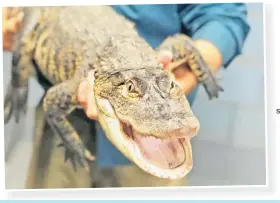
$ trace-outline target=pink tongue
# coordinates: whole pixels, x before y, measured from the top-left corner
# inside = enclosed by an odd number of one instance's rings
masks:
[[[168,169],[177,167],[181,165],[185,160],[185,154],[184,149],[181,143],[177,138],[161,139],[156,138],[151,136],[143,136],[139,134],[135,133],[134,134],[134,141],[136,142],[145,158],[147,159],[155,165],[162,168],[166,168]]]

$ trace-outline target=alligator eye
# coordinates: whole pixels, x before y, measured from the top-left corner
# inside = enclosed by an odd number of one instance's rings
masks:
[[[129,92],[130,93],[134,93],[135,92],[135,88],[133,82],[132,81],[128,81],[126,85],[128,93]]]
[[[126,96],[134,98],[138,98],[140,95],[139,90],[136,88],[134,83],[130,80],[126,82],[125,87]]]

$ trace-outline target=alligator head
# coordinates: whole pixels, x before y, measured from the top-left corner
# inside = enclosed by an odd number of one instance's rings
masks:
[[[96,75],[94,87],[95,97],[100,122],[108,139],[129,159],[145,171],[153,175],[161,178],[176,179],[184,177],[192,168],[192,152],[190,143],[190,139],[197,134],[200,126],[198,120],[194,115],[184,94],[173,78],[157,61],[155,57],[145,58],[142,54],[143,61],[136,66],[134,62],[123,58],[133,52],[136,61],[141,58],[141,54],[137,55],[137,50],[127,50],[129,46],[126,46],[126,50],[118,50],[123,55],[118,59],[114,57],[101,64],[110,68],[103,72]],[[113,67],[121,63],[115,62],[123,60],[121,67]]]

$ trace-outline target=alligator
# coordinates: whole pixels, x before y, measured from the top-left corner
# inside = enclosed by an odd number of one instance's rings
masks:
[[[95,158],[84,145],[76,131],[66,117],[75,109],[81,107],[77,100],[77,91],[80,83],[85,80],[90,70],[94,70],[94,97],[98,113],[98,119],[107,137],[117,149],[121,151],[125,156],[143,170],[159,178],[176,179],[184,177],[193,167],[192,151],[190,142],[191,138],[197,134],[200,128],[199,121],[192,111],[186,97],[173,77],[156,58],[159,49],[172,49],[174,56],[174,67],[188,62],[190,68],[196,75],[200,83],[204,85],[210,98],[218,96],[218,92],[222,89],[218,84],[189,37],[178,34],[164,41],[161,48],[153,49],[136,31],[135,24],[116,12],[109,6],[68,6],[55,7],[23,7],[18,9],[24,13],[22,29],[17,34],[12,56],[12,78],[7,90],[4,101],[4,119],[6,124],[13,115],[17,123],[25,115],[27,106],[28,84],[28,79],[38,71],[53,85],[46,92],[43,99],[43,107],[47,121],[54,131],[62,140],[61,146],[65,148],[65,161],[70,160],[74,167],[79,166],[87,168]],[[38,68],[34,68],[34,63]]]

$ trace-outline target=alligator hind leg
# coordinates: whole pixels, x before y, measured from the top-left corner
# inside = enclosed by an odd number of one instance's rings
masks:
[[[14,113],[16,123],[18,123],[21,117],[21,116],[25,115],[27,106],[28,88],[28,84],[29,78],[33,72],[33,66],[31,60],[30,55],[25,55],[18,52],[14,52],[12,58],[12,76],[11,81],[6,92],[5,98],[4,101],[4,122],[7,123],[10,119],[13,113]]]
[[[223,88],[218,84],[217,80],[206,63],[194,44],[192,39],[187,36],[183,34],[177,34],[168,38],[156,49],[159,51],[168,50],[166,51],[171,51],[173,60],[172,60],[168,69],[173,70],[185,63],[189,69],[193,72],[197,79],[200,84],[202,84],[210,100],[214,97],[218,98],[219,91],[224,92]]]
[[[70,123],[67,118],[68,114],[77,107],[77,86],[78,88],[77,82],[69,80],[55,86],[54,86],[48,90],[44,99],[44,110],[46,114],[47,120],[50,125],[56,134],[58,134],[62,140],[62,143],[58,146],[63,146],[65,149],[65,160],[66,162],[69,158],[75,170],[78,163],[82,167],[88,168],[87,162],[95,159],[85,147],[77,132]]]

